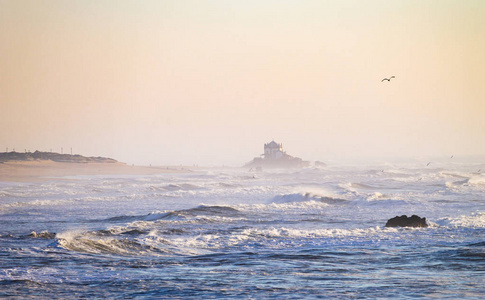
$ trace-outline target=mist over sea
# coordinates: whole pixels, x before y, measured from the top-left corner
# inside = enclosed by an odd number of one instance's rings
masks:
[[[319,168],[250,172],[246,169],[201,169],[186,173],[151,175],[74,176],[37,183],[0,182],[0,297],[44,299],[87,298],[203,299],[208,298],[296,299],[303,298],[429,298],[477,299],[485,295],[485,174],[485,164],[450,161],[439,163],[405,163],[368,166],[330,166]],[[404,215],[426,217],[430,228],[385,228],[388,218]]]

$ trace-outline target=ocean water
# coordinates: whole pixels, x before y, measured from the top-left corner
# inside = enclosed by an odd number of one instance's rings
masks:
[[[485,296],[485,175],[479,172],[485,164],[451,162],[429,165],[425,163],[385,164],[373,166],[334,166],[296,170],[268,170],[253,172],[243,169],[204,169],[182,174],[165,174],[146,176],[83,176],[51,179],[42,183],[0,183],[0,298],[64,299],[69,298],[103,299],[124,298],[158,299],[219,298],[283,299],[344,298],[430,298],[477,299]],[[430,228],[385,228],[388,218],[405,214],[426,217]]]

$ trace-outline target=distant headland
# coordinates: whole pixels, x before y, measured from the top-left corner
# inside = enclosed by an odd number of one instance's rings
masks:
[[[0,182],[42,182],[52,180],[76,180],[68,176],[90,176],[94,175],[99,176],[124,175],[148,175],[168,173],[172,173],[191,172],[188,170],[165,167],[152,167],[128,165],[111,158],[99,157],[86,157],[81,155],[63,154],[51,152],[44,152],[38,151],[21,153],[13,151],[0,153]]]
[[[81,155],[63,154],[52,152],[44,152],[38,151],[32,152],[28,152],[22,153],[13,151],[11,152],[6,152],[0,153],[0,163],[6,162],[21,161],[50,161],[66,163],[118,163],[118,161],[114,159],[102,157],[86,157]]]

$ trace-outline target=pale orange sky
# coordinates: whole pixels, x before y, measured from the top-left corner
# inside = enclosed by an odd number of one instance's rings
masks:
[[[310,160],[402,157],[464,155],[485,155],[485,1],[409,1],[251,1],[44,1],[0,0],[0,150],[48,150],[69,152],[70,147],[78,154],[112,157],[125,162],[139,164],[160,164],[241,165],[262,153],[263,144],[273,139],[283,144],[288,153]],[[381,79],[395,74],[395,81],[381,83]]]

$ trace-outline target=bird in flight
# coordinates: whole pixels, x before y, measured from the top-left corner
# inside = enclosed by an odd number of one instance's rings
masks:
[[[426,166],[429,166],[431,162],[428,162]]]
[[[385,81],[389,81],[393,78],[395,78],[395,76],[391,76],[390,78],[385,78],[381,80],[381,82]]]

